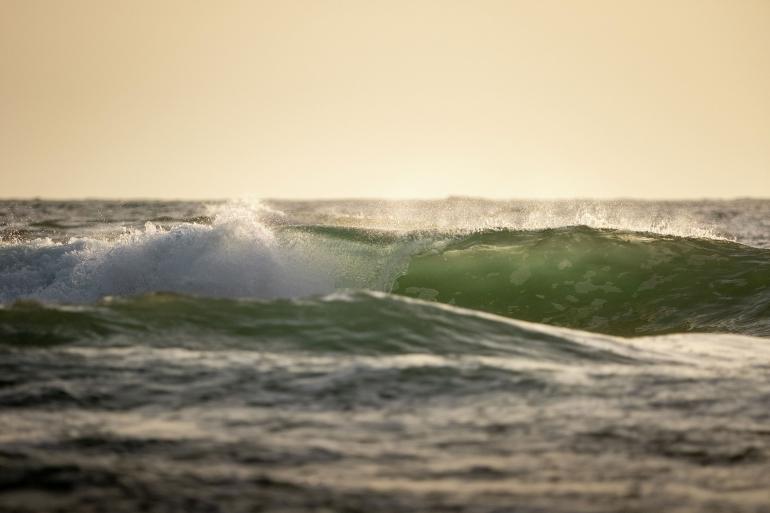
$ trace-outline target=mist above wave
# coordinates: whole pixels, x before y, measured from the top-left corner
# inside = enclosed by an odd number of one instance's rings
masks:
[[[299,201],[279,201],[274,203],[285,215],[286,222],[297,224],[325,224],[370,229],[406,231],[432,230],[442,232],[466,233],[494,229],[519,230],[538,230],[571,226],[587,226],[599,229],[612,229],[688,237],[713,238],[735,238],[735,228],[752,224],[744,222],[737,226],[719,221],[733,218],[744,210],[753,213],[758,207],[752,203],[743,209],[708,203],[646,202],[642,201],[536,200],[491,200],[476,198],[455,197],[439,200],[384,201],[380,200]],[[770,208],[760,202],[759,207]]]

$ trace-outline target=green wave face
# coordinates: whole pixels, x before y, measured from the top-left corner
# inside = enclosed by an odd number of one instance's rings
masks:
[[[31,302],[20,302],[0,310],[0,354],[4,347],[53,347],[72,344],[79,346],[180,348],[205,351],[230,350],[282,353],[378,355],[408,354],[501,356],[558,362],[642,363],[644,358],[600,335],[578,334],[557,328],[531,325],[475,312],[396,297],[388,294],[368,292],[347,292],[319,298],[265,301],[201,298],[163,294],[108,300],[95,305],[77,306],[47,305]]]
[[[406,272],[393,286],[394,293],[476,309],[525,320],[624,336],[689,331],[734,332],[755,335],[770,335],[770,251],[723,241],[681,238],[593,229],[584,227],[527,232],[498,231],[478,233],[452,242],[442,248],[413,257]]]

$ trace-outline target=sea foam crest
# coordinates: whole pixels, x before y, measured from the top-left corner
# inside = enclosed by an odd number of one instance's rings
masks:
[[[105,296],[125,296],[160,291],[209,296],[266,298],[299,296],[331,292],[334,287],[333,280],[304,259],[302,255],[276,242],[275,234],[261,221],[263,216],[277,216],[281,214],[258,203],[238,202],[215,207],[212,225],[183,223],[166,230],[148,222],[142,230],[128,230],[112,240],[74,238],[63,244],[44,239],[0,248],[0,302],[27,299],[55,302],[91,302]]]

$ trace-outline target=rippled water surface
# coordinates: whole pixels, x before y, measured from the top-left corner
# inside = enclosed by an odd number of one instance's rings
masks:
[[[0,202],[0,511],[159,511],[564,512],[589,511],[770,512],[770,245],[770,201],[750,200],[695,202],[496,202],[458,198],[424,202],[335,201],[331,202]]]

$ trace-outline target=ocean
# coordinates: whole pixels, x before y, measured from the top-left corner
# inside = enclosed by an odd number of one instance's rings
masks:
[[[688,201],[495,201],[460,197],[426,201],[0,201],[0,511],[5,512],[503,512],[770,512],[770,200]]]

